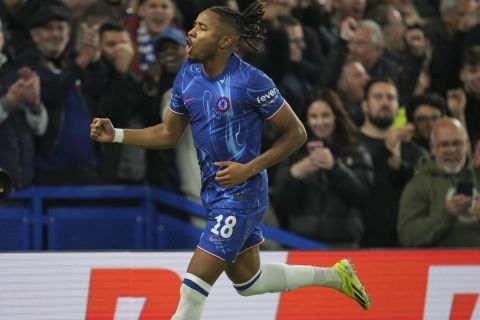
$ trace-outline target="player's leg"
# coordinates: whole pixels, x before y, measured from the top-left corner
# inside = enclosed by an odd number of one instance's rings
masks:
[[[353,268],[347,260],[342,260],[337,263],[331,268],[326,268],[304,265],[290,265],[274,262],[261,264],[260,259],[258,246],[243,251],[237,258],[235,262],[228,264],[225,270],[227,275],[232,281],[237,292],[243,296],[248,296],[266,293],[281,292],[293,290],[299,288],[310,286],[322,286],[336,289],[353,299],[365,309],[369,309],[370,302],[366,293],[357,277]],[[252,237],[256,237],[253,233]]]
[[[207,297],[211,287],[225,268],[226,263],[234,260],[251,231],[248,227],[248,216],[244,210],[224,209],[213,209],[209,211],[207,223],[200,239],[198,245],[188,267],[186,275],[180,290],[180,300],[179,305],[173,319],[192,320],[200,318]]]
[[[258,245],[245,251],[239,255],[234,263],[228,264],[225,270],[227,275],[232,281],[238,293],[244,296],[248,296],[270,292],[283,292],[309,286],[322,286],[341,289],[342,281],[337,271],[333,268],[324,268],[302,265],[290,265],[282,263],[272,262],[260,264],[259,250]]]
[[[203,311],[205,302],[212,286],[224,270],[226,262],[221,259],[206,252],[201,249],[197,248],[194,253],[190,261],[185,278],[180,288],[180,300],[176,312],[172,318],[172,320],[192,320],[201,319],[201,315]]]

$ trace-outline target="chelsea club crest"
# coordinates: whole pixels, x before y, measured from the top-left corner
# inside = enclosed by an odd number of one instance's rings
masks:
[[[216,102],[215,105],[215,109],[219,112],[227,112],[231,105],[231,103],[228,97],[224,96],[219,96],[221,97],[218,97]]]

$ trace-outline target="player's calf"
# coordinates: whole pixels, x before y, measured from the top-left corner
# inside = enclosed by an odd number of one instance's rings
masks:
[[[176,312],[172,318],[172,320],[194,320],[201,319],[201,316],[206,299],[211,289],[211,285],[210,285],[198,277],[192,274],[187,273],[183,282],[180,288],[180,301],[178,306]]]
[[[243,296],[248,296],[265,293],[282,292],[293,290],[299,288],[310,286],[323,286],[340,289],[342,282],[337,272],[332,268],[323,268],[304,265],[289,265],[281,263],[276,263],[272,262],[263,264],[258,272],[251,279],[244,283],[233,284],[238,293]]]

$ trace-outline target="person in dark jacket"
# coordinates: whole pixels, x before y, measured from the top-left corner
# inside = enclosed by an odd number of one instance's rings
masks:
[[[419,158],[426,153],[423,149],[414,142],[409,140],[410,135],[414,129],[412,123],[400,128],[391,127],[399,108],[398,97],[398,92],[392,80],[387,78],[378,78],[370,81],[366,88],[365,98],[362,104],[365,115],[365,121],[360,130],[360,137],[372,156],[374,167],[375,180],[370,197],[363,208],[365,231],[362,241],[362,247],[398,247],[398,240],[396,228],[399,198],[404,186],[413,175],[415,165]]]
[[[434,93],[426,93],[414,97],[406,104],[406,113],[407,121],[413,124],[415,129],[412,138],[414,142],[429,152],[430,150],[430,142],[431,128],[434,122],[444,116],[447,109],[447,105],[444,99],[440,96]]]
[[[35,47],[26,51],[16,59],[16,64],[20,66],[28,66],[38,74],[41,82],[41,100],[47,108],[49,120],[48,128],[44,135],[35,142],[35,183],[46,185],[63,185],[96,184],[101,182],[96,169],[96,156],[95,143],[90,140],[88,128],[91,117],[91,103],[89,98],[101,87],[102,78],[98,63],[94,63],[98,58],[98,27],[86,27],[80,44],[78,53],[70,53],[67,48],[70,39],[72,15],[68,8],[57,5],[51,6],[47,5],[31,20],[30,33]]]
[[[17,78],[10,84],[0,75],[0,125],[0,167],[6,171],[11,179],[13,188],[18,189],[28,187],[32,184],[33,178],[33,164],[34,158],[33,135],[38,136],[43,134],[46,130],[48,122],[48,116],[45,108],[40,99],[40,81],[38,75],[29,68],[21,68],[16,75]],[[0,22],[0,72],[2,75],[6,68],[8,62],[6,56],[1,53],[4,44],[4,40],[1,21]]]
[[[61,0],[17,0],[13,1],[0,1],[0,18],[3,22],[7,35],[6,52],[13,58],[28,49],[34,46],[29,34],[29,29],[32,19],[42,13],[43,9],[48,6],[56,4],[62,4]]]
[[[463,87],[466,93],[466,104],[464,110],[465,125],[471,142],[472,142],[480,138],[480,59],[480,45],[469,47],[465,50],[464,63],[460,73],[460,77],[463,83]]]
[[[364,229],[360,209],[368,198],[373,178],[373,167],[370,155],[361,145],[357,137],[355,127],[352,121],[348,116],[338,96],[330,89],[315,91],[313,100],[309,105],[306,112],[306,126],[309,133],[309,140],[303,149],[298,152],[293,163],[285,166],[279,170],[272,198],[276,211],[280,217],[286,219],[288,230],[309,238],[326,243],[334,247],[358,247]]]
[[[134,51],[128,30],[121,24],[109,21],[101,25],[99,31],[101,55],[99,63],[103,66],[105,82],[98,95],[94,97],[95,106],[93,112],[93,117],[109,118],[123,126],[136,128],[144,125],[135,109],[145,107],[139,102],[141,89],[139,82],[134,77],[129,68],[133,57]],[[101,144],[99,148],[99,171],[105,184],[121,183],[142,183],[145,175],[145,150],[129,146],[123,146],[115,144]]]
[[[347,18],[342,23],[341,28],[340,39],[332,50],[326,61],[321,83],[326,86],[333,88],[337,85],[345,62],[355,61],[360,62],[366,70],[370,78],[387,77],[394,80],[399,91],[399,98],[402,98],[402,102],[412,95],[416,83],[419,77],[426,56],[424,47],[418,48],[410,43],[414,40],[405,39],[407,50],[397,57],[393,57],[385,51],[385,38],[381,28],[377,23],[371,20],[363,20],[358,22],[351,18]]]
[[[334,89],[338,93],[341,100],[346,109],[346,110],[356,126],[359,127],[363,124],[364,116],[361,106],[364,96],[364,89],[370,78],[362,64],[356,61],[349,62],[346,62],[343,66],[337,83],[330,88]]]
[[[475,1],[465,0],[443,0],[439,8],[440,16],[428,20],[428,22],[424,27],[426,33],[433,47],[430,67],[431,79],[431,89],[437,93],[443,95],[450,89],[457,88],[461,83],[458,75],[461,68],[462,57],[464,54],[465,45],[466,41],[478,23],[477,5]]]

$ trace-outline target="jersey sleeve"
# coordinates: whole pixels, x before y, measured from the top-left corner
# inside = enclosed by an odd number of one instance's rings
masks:
[[[285,101],[280,92],[271,79],[263,72],[257,69],[253,69],[250,74],[247,86],[247,97],[249,105],[253,106],[263,119],[268,119],[278,112],[283,105]]]
[[[181,85],[182,85],[183,79],[185,72],[185,63],[177,74],[172,87],[171,94],[170,110],[175,113],[180,114],[184,114],[186,113],[186,109],[184,104]]]

